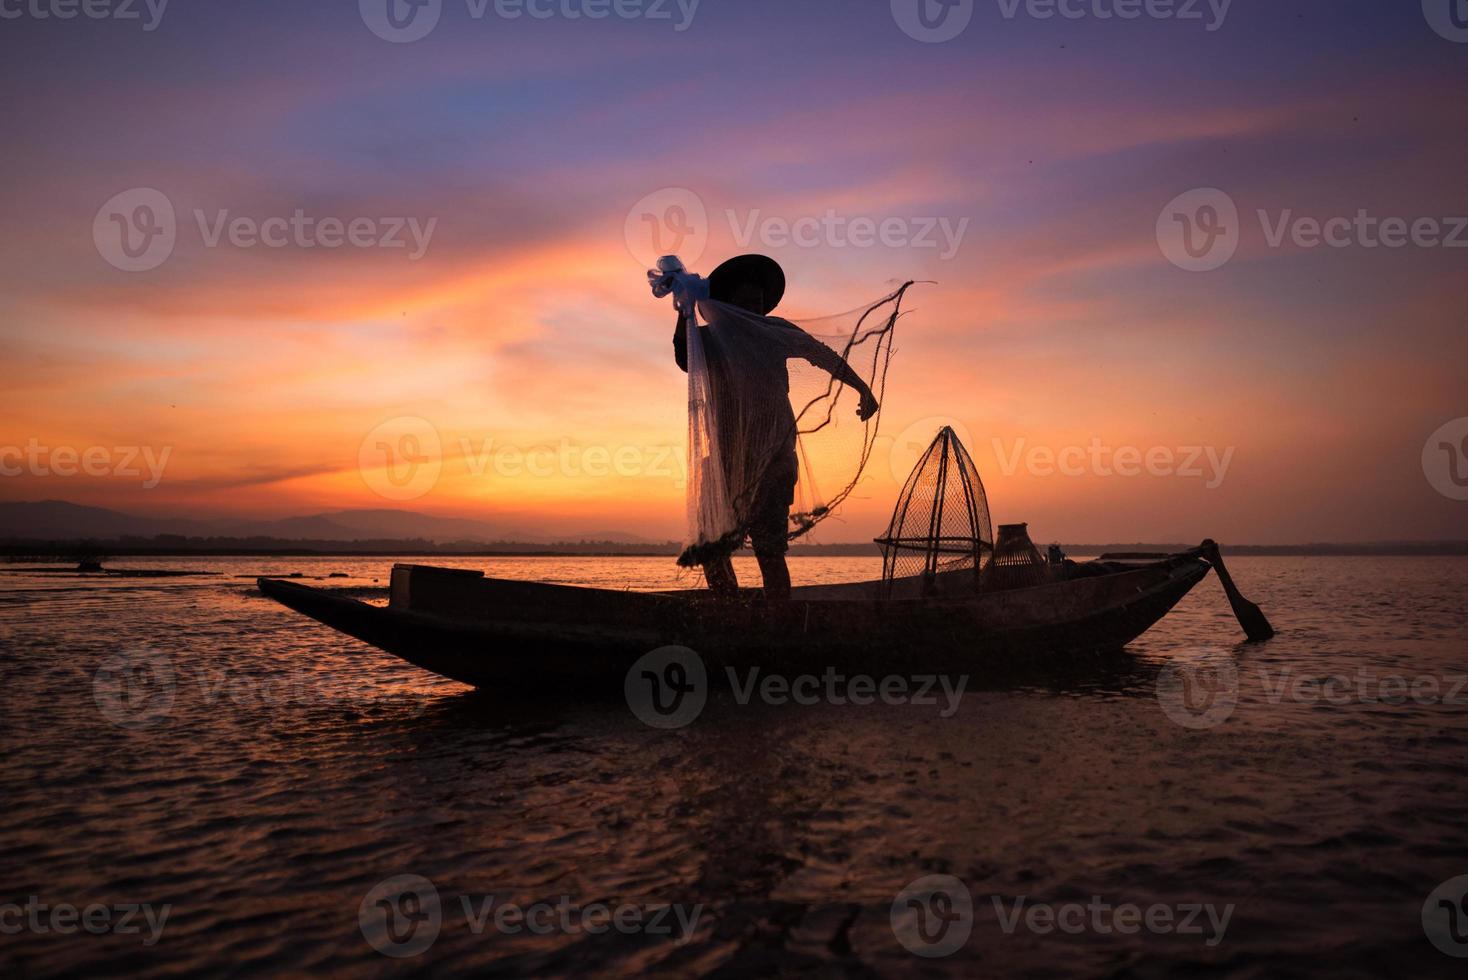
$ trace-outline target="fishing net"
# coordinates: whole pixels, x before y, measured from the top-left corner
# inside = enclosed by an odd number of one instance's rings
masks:
[[[993,531],[985,492],[973,460],[950,427],[942,428],[914,468],[903,487],[886,533],[876,541],[883,546],[884,560],[883,579],[890,595],[894,583],[903,579],[919,577],[923,594],[939,592],[937,576],[945,573],[971,571],[960,586],[975,590],[985,554],[993,550]]]
[[[875,302],[843,315],[797,321],[761,315],[710,298],[708,280],[687,271],[679,260],[668,256],[647,274],[655,296],[671,296],[685,324],[689,401],[687,532],[679,564],[691,567],[732,554],[750,535],[780,538],[780,545],[806,534],[835,510],[855,488],[873,449],[895,324],[909,282]]]

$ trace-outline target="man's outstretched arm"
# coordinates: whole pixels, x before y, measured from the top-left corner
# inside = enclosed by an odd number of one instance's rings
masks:
[[[867,382],[850,366],[848,362],[828,346],[787,321],[783,321],[792,333],[795,348],[794,355],[831,374],[833,378],[853,388],[861,398],[856,414],[863,420],[868,419],[877,412],[879,405]]]

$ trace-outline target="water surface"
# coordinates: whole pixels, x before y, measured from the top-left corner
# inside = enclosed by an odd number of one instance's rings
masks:
[[[369,590],[386,586],[389,559],[210,559],[120,560],[117,564],[221,571],[211,578],[105,579],[67,575],[0,575],[1,901],[171,907],[162,934],[59,935],[30,928],[0,938],[6,975],[114,974],[189,976],[288,971],[348,976],[650,972],[991,975],[1365,975],[1462,975],[1424,936],[1422,905],[1436,886],[1468,871],[1468,690],[1453,687],[1468,670],[1468,561],[1449,558],[1233,559],[1231,570],[1281,631],[1268,645],[1246,647],[1211,576],[1123,658],[1003,686],[973,677],[951,717],[928,705],[746,704],[719,694],[690,726],[669,732],[644,726],[623,703],[488,699],[327,630],[259,597],[254,575],[298,573],[323,585]],[[699,910],[687,942],[641,933],[475,931],[461,898],[479,902]],[[1233,907],[1223,936],[1004,928],[1018,900],[1055,906],[1092,903]],[[973,898],[972,934],[951,956],[915,957],[893,933],[892,902],[910,882],[933,873],[958,877]],[[404,873],[426,877],[441,898],[441,931],[424,952],[399,960],[369,946],[358,908],[379,882]],[[689,584],[665,558],[454,561],[509,577],[646,589]],[[166,710],[148,698],[121,711],[96,676],[120,655],[162,657],[175,677]],[[869,559],[794,559],[796,583],[869,578],[879,566]],[[1416,695],[1381,697],[1383,677],[1416,683]]]

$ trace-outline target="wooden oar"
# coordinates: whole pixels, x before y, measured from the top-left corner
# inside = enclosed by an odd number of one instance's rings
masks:
[[[1203,542],[1198,550],[1213,567],[1222,583],[1236,617],[1251,642],[1260,642],[1275,636],[1275,631],[1259,607],[1241,595],[1223,563],[1219,547],[1211,538]]]

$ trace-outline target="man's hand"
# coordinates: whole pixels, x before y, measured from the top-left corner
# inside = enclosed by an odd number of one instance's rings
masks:
[[[879,404],[871,392],[868,391],[862,394],[861,401],[856,412],[859,419],[863,421],[867,421],[879,411]]]

